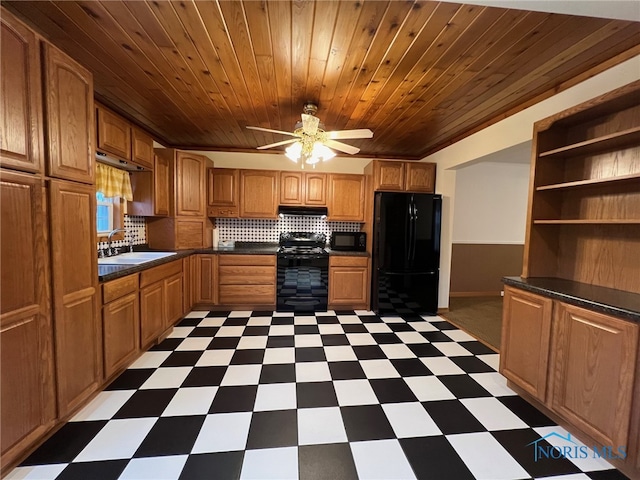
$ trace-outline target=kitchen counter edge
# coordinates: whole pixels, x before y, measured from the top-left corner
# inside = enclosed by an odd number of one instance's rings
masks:
[[[634,322],[640,323],[640,294],[576,282],[558,278],[537,277],[533,278],[511,277],[503,277],[502,282],[507,285],[588,309]]]

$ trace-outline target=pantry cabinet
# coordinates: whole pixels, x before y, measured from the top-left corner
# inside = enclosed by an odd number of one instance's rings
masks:
[[[240,170],[240,217],[245,218],[268,218],[273,219],[277,218],[279,195],[279,172],[268,170]]]
[[[0,231],[1,252],[0,265],[2,287],[0,291],[0,407],[2,464],[10,464],[53,426],[56,416],[56,406],[53,339],[49,283],[48,246],[44,234],[46,221],[43,192],[43,181],[37,176],[7,171],[3,168],[0,172],[0,223],[4,226]]]
[[[329,299],[328,297],[329,308],[338,309],[369,309],[369,258],[361,256],[330,256],[329,263]]]
[[[2,87],[1,105],[4,119],[0,124],[0,164],[5,167],[36,173],[42,170],[43,137],[41,73],[38,37],[34,32],[15,19],[13,15],[3,9],[0,19],[1,36],[0,41],[1,56],[0,61],[0,80]]]
[[[207,174],[208,174],[207,201],[207,213],[209,217],[220,217],[235,218],[239,216],[239,169],[209,168]]]
[[[365,177],[362,175],[350,174],[328,174],[328,221],[341,221],[364,222],[365,216]]]
[[[500,370],[505,377],[542,402],[546,402],[548,361],[549,355],[553,305],[553,301],[545,297],[506,286],[504,290],[502,332],[502,344],[500,360]]]
[[[104,378],[108,379],[127,366],[140,354],[140,329],[138,281],[138,274],[134,274],[102,284],[102,298],[103,302],[102,315],[102,324],[104,359]]]
[[[51,45],[44,43],[44,96],[46,117],[48,174],[56,178],[92,184],[95,176],[94,137],[93,79],[90,72],[65,54]]]

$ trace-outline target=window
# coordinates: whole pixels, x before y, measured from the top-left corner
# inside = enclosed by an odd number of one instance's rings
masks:
[[[120,198],[116,197],[109,198],[104,196],[102,192],[96,192],[97,207],[96,212],[96,222],[98,241],[106,241],[108,235],[112,230],[124,227],[124,220],[125,206],[126,202]],[[112,240],[120,240],[124,239],[124,234],[120,232],[113,236]]]

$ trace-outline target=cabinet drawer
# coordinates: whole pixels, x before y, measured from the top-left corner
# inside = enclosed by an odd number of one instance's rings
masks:
[[[219,298],[220,304],[236,305],[275,304],[275,286],[273,283],[270,285],[219,285]]]
[[[329,263],[330,267],[339,266],[352,266],[367,267],[369,258],[362,256],[330,256]]]
[[[117,279],[103,284],[103,291],[102,293],[103,305],[122,297],[127,294],[137,292],[138,286],[138,274],[135,274]]]
[[[140,288],[142,288],[164,279],[168,277],[182,272],[182,259],[155,267],[140,273]]]
[[[224,265],[219,267],[219,285],[239,285],[250,284],[254,285],[267,284],[273,284],[275,281],[275,267],[269,266],[236,266]]]
[[[275,266],[276,264],[276,255],[226,255],[222,254],[219,259],[219,265],[223,266],[227,265],[232,266],[268,266],[266,265]]]
[[[207,214],[209,217],[226,218],[237,218],[239,215],[239,207],[225,207],[207,206]]]

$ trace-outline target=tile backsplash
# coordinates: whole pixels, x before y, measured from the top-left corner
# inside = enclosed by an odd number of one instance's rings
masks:
[[[113,247],[125,247],[129,245],[129,240],[133,238],[133,245],[147,244],[146,233],[146,224],[145,217],[138,216],[124,215],[125,240],[113,241],[112,244]],[[107,242],[98,242],[97,248],[99,249],[107,247]]]
[[[278,242],[280,232],[306,232],[325,233],[329,241],[332,231],[360,231],[360,223],[350,222],[331,222],[318,217],[296,216],[288,216],[277,220],[259,219],[230,219],[218,218],[215,222],[219,232],[219,240],[249,241],[260,242]]]

